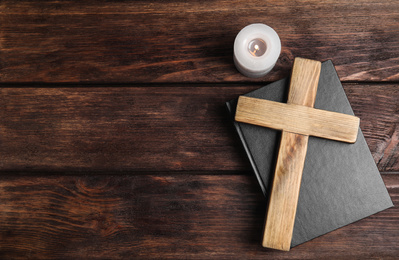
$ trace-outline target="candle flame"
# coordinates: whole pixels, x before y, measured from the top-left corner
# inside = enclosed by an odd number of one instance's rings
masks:
[[[266,43],[261,39],[255,39],[251,41],[248,46],[248,51],[249,51],[251,55],[258,57],[262,56],[265,52],[267,47],[266,48]]]

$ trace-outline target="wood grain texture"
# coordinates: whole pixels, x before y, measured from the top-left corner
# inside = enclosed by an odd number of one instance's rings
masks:
[[[0,82],[205,82],[248,81],[249,79],[239,74],[232,63],[234,37],[245,26],[252,23],[264,23],[274,28],[281,38],[282,52],[274,70],[262,80],[274,81],[288,75],[294,57],[299,56],[322,61],[332,59],[342,80],[347,81],[398,81],[399,31],[397,24],[399,3],[395,1],[361,0],[357,1],[321,1],[311,0],[295,2],[287,0],[283,1],[239,0],[229,1],[219,0],[202,2],[170,0],[166,1],[54,1],[2,0],[0,6]]]
[[[242,86],[218,85],[187,85],[178,86],[162,86],[102,87],[68,87],[50,88],[45,86],[32,88],[18,88],[4,87],[0,89],[0,159],[0,169],[2,173],[9,171],[54,171],[85,171],[92,172],[109,170],[134,172],[169,171],[234,171],[251,169],[224,106],[225,102],[260,87],[259,85]],[[361,120],[360,126],[380,171],[399,171],[399,88],[395,85],[369,85],[345,84],[344,87],[355,113]]]
[[[319,61],[296,57],[294,61],[291,74],[290,81],[287,103],[290,104],[300,105],[309,107],[313,107],[316,99],[317,90],[320,76],[321,66],[321,62]]]
[[[289,132],[318,137],[334,140],[352,143],[356,141],[360,121],[358,117],[350,115],[323,110],[312,108],[306,106],[276,102],[262,99],[240,96],[238,101],[235,119],[237,121]]]
[[[360,117],[360,127],[364,134],[375,161],[381,171],[387,170],[390,171],[398,171],[395,169],[399,168],[399,158],[395,157],[399,154],[399,89],[398,85],[380,85],[376,84],[368,87],[362,87],[359,85],[353,85],[354,88],[347,86],[345,88],[348,97],[356,116]],[[384,108],[381,107],[385,107],[387,111],[383,113]]]
[[[262,248],[260,242],[262,232],[265,200],[254,176],[241,175],[176,175],[172,176],[152,175],[136,176],[114,175],[110,172],[108,176],[46,176],[2,177],[0,184],[0,258],[5,259],[125,259],[129,258],[140,259],[224,259],[228,258],[241,259],[323,259],[328,258],[341,259],[345,258],[358,259],[395,259],[399,253],[397,245],[399,230],[399,175],[382,175],[395,206],[389,209],[337,230],[294,248],[289,252],[284,252]]]
[[[281,136],[280,144],[273,179],[267,213],[266,214],[264,232],[262,243],[263,247],[266,247],[280,250],[289,251],[290,249],[300,188],[307,149],[309,136],[290,132],[283,130]],[[313,107],[315,102],[320,74],[321,66],[321,62],[317,61],[300,58],[295,58],[290,81],[287,103],[302,106]],[[284,118],[279,119],[284,121]]]
[[[346,1],[288,1],[235,0],[189,1],[174,0],[154,1],[87,0],[83,1],[1,0],[0,8],[0,259],[316,259],[396,259],[398,255],[399,174],[390,174],[382,176],[394,201],[395,207],[313,240],[284,253],[261,248],[261,242],[265,201],[224,107],[224,102],[255,89],[269,82],[289,76],[294,57],[300,56],[322,61],[332,59],[342,81],[362,83],[344,85],[356,115],[361,118],[361,127],[380,171],[399,173],[399,88],[395,85],[399,80],[398,66],[399,52],[398,2],[372,0]],[[259,22],[270,25],[278,32],[283,46],[281,55],[274,70],[264,78],[250,80],[238,73],[233,64],[233,44],[236,34],[246,25]]]
[[[309,136],[282,131],[279,151],[275,168],[268,207],[266,214],[264,231],[262,243],[263,247],[271,248],[279,250],[289,251],[291,246],[292,237],[299,195],[307,149]]]

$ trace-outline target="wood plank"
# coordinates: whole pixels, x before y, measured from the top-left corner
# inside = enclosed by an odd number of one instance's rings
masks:
[[[334,140],[352,143],[356,142],[360,120],[355,116],[312,108],[306,106],[291,104],[276,102],[257,98],[253,98],[244,96],[240,96],[238,102],[235,120],[241,122],[257,125],[270,128],[304,135],[313,136]]]
[[[399,93],[399,89],[397,85],[372,85],[365,87],[358,85],[345,85],[344,87],[350,103],[356,116],[360,117],[360,127],[365,137],[374,159],[377,164],[380,171],[396,171],[399,167]]]
[[[290,250],[294,226],[303,171],[308,144],[309,136],[282,131],[281,139],[277,159],[271,190],[269,204],[265,203],[268,209],[266,213],[264,231],[262,243],[263,247],[286,251]]]
[[[281,135],[280,144],[268,206],[265,222],[264,232],[262,246],[280,250],[289,251],[290,249],[301,183],[303,170],[307,151],[309,136],[290,132],[283,130]],[[321,62],[302,58],[295,58],[290,81],[287,103],[302,106],[313,107],[315,102],[320,74],[321,66]]]
[[[240,75],[232,64],[234,36],[246,25],[257,22],[268,24],[279,33],[282,44],[282,54],[274,70],[264,78],[256,81],[273,81],[289,75],[294,57],[298,56],[323,61],[332,58],[343,81],[398,81],[399,29],[397,22],[399,3],[395,1],[361,0],[348,4],[346,0],[330,1],[307,0],[298,2],[286,1],[275,2],[256,0],[212,1],[205,4],[201,1],[97,1],[53,1],[3,0],[0,5],[0,43],[1,51],[0,82],[200,82],[248,81],[249,79]]]
[[[262,248],[260,243],[263,221],[265,201],[254,176],[242,175],[181,175],[167,176],[163,175],[127,176],[32,176],[2,177],[0,184],[0,254],[2,259],[82,259],[91,258],[124,259],[128,258],[143,259],[175,259],[179,258],[200,259],[223,259],[227,258],[242,259],[310,259],[344,259],[348,258],[365,259],[394,259],[398,256],[399,212],[399,175],[382,175],[396,207],[394,207],[293,248],[290,252],[283,252]]]
[[[133,171],[234,171],[251,169],[224,106],[224,102],[260,87],[256,85],[245,86],[213,85],[200,86],[187,84],[178,86],[115,86],[107,85],[103,87],[67,87],[51,88],[47,86],[12,88],[2,87],[0,91],[0,169],[2,173],[9,171],[23,172],[46,171],[52,172],[65,171]],[[396,85],[367,85],[345,84],[345,89],[356,116],[360,116],[362,129],[380,171],[399,171],[399,115],[398,111],[399,90]]]

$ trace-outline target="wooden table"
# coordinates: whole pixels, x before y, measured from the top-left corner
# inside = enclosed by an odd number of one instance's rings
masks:
[[[351,1],[220,1],[49,1],[5,0],[0,3],[0,238],[0,258],[68,259],[103,258],[128,259],[175,258],[196,259],[299,259],[308,258],[393,259],[399,257],[399,22],[399,2],[367,0]],[[395,205],[389,209],[284,252],[261,248],[261,241],[265,209],[265,201],[224,107],[224,102],[273,81],[289,76],[293,60],[297,56],[323,61],[329,59],[333,61],[355,113],[361,120],[361,128]],[[264,78],[254,80],[241,76],[234,67],[232,57],[234,38],[241,28],[255,22],[267,23],[278,32],[282,43],[282,53],[273,71]]]

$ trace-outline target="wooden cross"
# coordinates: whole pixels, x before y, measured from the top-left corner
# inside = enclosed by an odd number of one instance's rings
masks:
[[[302,175],[308,143],[309,136],[314,136],[352,143],[356,141],[359,124],[359,118],[352,116],[313,108],[316,96],[321,66],[321,62],[296,57],[293,67],[287,104],[242,96],[239,97],[235,119],[236,121],[258,125],[275,129],[282,130],[281,140],[266,218],[263,241],[262,246],[286,251],[290,249]]]

